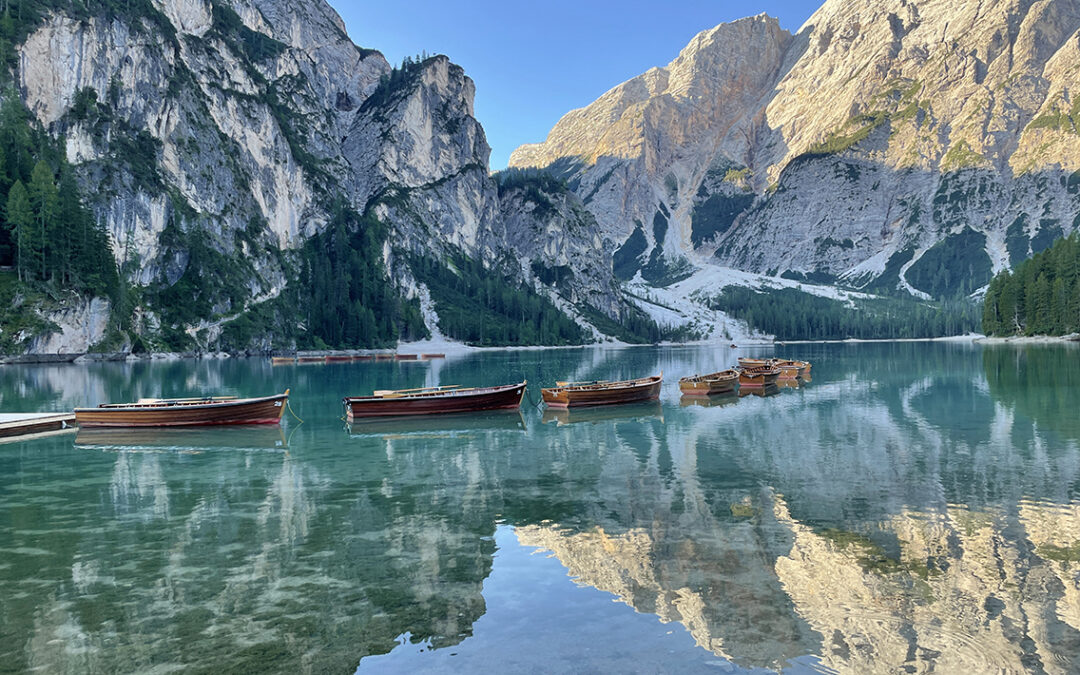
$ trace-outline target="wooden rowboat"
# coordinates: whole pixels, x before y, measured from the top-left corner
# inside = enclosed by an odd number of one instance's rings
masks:
[[[352,355],[327,355],[324,359],[324,363],[335,363],[350,362],[354,359]]]
[[[395,360],[419,360],[419,355],[414,353],[412,354],[399,353],[395,355]]]
[[[772,366],[759,366],[755,367],[743,367],[739,369],[740,373],[739,382],[741,388],[761,388],[771,385],[775,385],[781,373],[780,369]]]
[[[658,399],[662,381],[662,375],[615,382],[603,381],[588,383],[561,383],[556,387],[541,390],[544,403],[550,407],[561,408],[608,405],[654,400]]]
[[[739,371],[732,369],[705,375],[697,375],[690,377],[684,377],[679,380],[680,389],[684,396],[709,396],[717,394],[728,393],[734,391],[739,382]]]
[[[799,367],[794,362],[786,361],[778,361],[773,365],[780,370],[779,380],[797,380],[799,376]]]
[[[811,362],[796,360],[792,361],[799,369],[799,377],[805,379],[809,378],[811,367]]]
[[[289,393],[287,389],[283,394],[257,398],[214,397],[179,399],[141,399],[136,403],[103,404],[95,408],[75,408],[76,421],[80,427],[163,427],[186,426],[262,424],[278,424],[284,411]]]
[[[740,368],[747,368],[767,366],[775,365],[776,359],[764,359],[744,357],[739,357],[737,361]]]
[[[456,385],[405,390],[377,390],[371,396],[347,397],[343,399],[349,421],[365,417],[430,415],[475,412],[493,410],[518,409],[523,399],[527,382],[494,387],[470,388],[461,388]]]
[[[809,373],[810,366],[809,362],[794,360],[776,360],[774,363],[775,366],[781,368],[782,372],[780,379],[806,378]]]
[[[425,360],[446,358],[444,353],[425,353],[420,356]]]
[[[293,357],[271,357],[271,365],[290,365],[295,364],[297,358]]]

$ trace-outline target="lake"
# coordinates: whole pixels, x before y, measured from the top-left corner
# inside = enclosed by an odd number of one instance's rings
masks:
[[[747,351],[698,347],[544,350],[471,353],[435,361],[272,366],[265,359],[0,367],[0,411],[40,411],[149,396],[293,393],[283,427],[128,433],[99,431],[0,444],[0,672],[358,672],[931,672],[1077,672],[1080,661],[1080,352],[1068,346],[987,346],[945,342],[777,346],[776,354],[813,360],[812,381],[796,389],[689,405],[680,400],[677,377],[727,367]],[[340,399],[377,388],[508,383],[528,378],[530,399],[557,379],[624,378],[663,372],[666,380],[659,404],[545,413],[527,401],[520,413],[345,425]]]

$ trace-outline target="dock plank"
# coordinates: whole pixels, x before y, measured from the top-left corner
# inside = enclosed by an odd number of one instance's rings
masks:
[[[69,429],[75,429],[75,413],[51,412],[49,413],[0,413],[0,438],[10,438],[45,432]]]

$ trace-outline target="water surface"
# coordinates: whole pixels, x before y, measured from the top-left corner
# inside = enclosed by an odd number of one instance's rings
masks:
[[[98,431],[0,445],[0,672],[64,672],[563,672],[1029,672],[1066,673],[1080,670],[1080,352],[1066,347],[1004,347],[913,343],[779,347],[780,354],[813,360],[813,382],[769,396],[681,402],[676,377],[729,366],[740,352],[695,347],[551,350],[472,354],[443,361],[277,366],[258,360],[3,367],[0,371],[0,409],[39,411],[149,396],[271,393],[291,387],[294,414],[281,428],[121,433]],[[346,426],[339,399],[387,387],[529,381],[533,401],[542,382],[648,375],[662,370],[667,378],[660,404],[546,414],[527,403],[520,414]]]

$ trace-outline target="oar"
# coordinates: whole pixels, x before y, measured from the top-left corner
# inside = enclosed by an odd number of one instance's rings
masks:
[[[437,387],[430,387],[396,390],[375,390],[372,396],[381,397],[399,396],[412,393],[435,392],[457,388],[461,385],[444,385]]]

